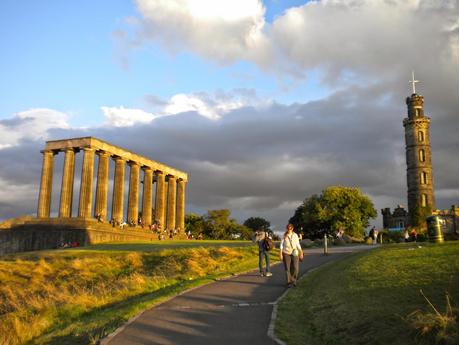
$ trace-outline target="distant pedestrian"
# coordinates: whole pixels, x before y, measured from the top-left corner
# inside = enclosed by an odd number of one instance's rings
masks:
[[[375,227],[373,226],[370,231],[369,234],[370,239],[371,237],[372,243],[372,244],[376,244],[376,236],[377,236]]]
[[[410,236],[407,228],[405,228],[404,233],[404,240],[405,242],[409,242],[409,238]]]
[[[411,237],[413,242],[416,242],[417,240],[417,233],[415,229],[413,228],[411,232]]]
[[[270,271],[270,261],[269,254],[268,250],[270,249],[265,246],[265,243],[268,239],[268,234],[262,229],[258,229],[254,234],[253,239],[253,243],[254,241],[257,245],[259,250],[259,271],[261,276],[272,276],[272,273]],[[264,271],[263,266],[263,261],[267,262],[266,263],[266,268]]]
[[[303,252],[300,244],[298,236],[293,230],[293,224],[288,224],[280,245],[280,258],[283,262],[286,273],[287,283],[287,287],[296,286],[296,282],[298,278],[299,270],[299,258],[303,256]],[[291,272],[293,267],[293,273]]]

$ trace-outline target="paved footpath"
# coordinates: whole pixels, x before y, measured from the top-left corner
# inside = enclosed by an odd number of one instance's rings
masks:
[[[133,321],[120,328],[112,335],[102,341],[103,345],[165,344],[176,345],[212,344],[225,345],[271,345],[278,344],[267,335],[273,308],[276,301],[286,290],[285,273],[282,264],[272,266],[273,277],[262,277],[258,275],[258,270],[225,279],[191,290],[164,303],[145,311]],[[300,265],[300,275],[327,262],[338,259],[352,252],[370,249],[372,246],[330,247],[328,256],[324,256],[322,249],[305,249],[305,260]]]

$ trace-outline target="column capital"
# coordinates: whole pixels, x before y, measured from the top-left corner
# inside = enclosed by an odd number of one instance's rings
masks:
[[[69,147],[62,149],[62,152],[75,152],[77,149],[73,147]]]
[[[177,179],[174,175],[168,174],[167,176],[166,174],[166,179],[167,181],[172,180],[177,180]]]
[[[49,154],[56,155],[58,152],[54,150],[44,149],[45,150],[40,150],[40,153],[45,154]]]
[[[101,150],[97,150],[96,153],[97,155],[101,157],[102,156],[107,157],[111,155],[109,152]]]
[[[95,149],[90,147],[83,147],[79,149],[81,150],[91,152],[91,151],[95,151]]]
[[[127,160],[122,157],[114,155],[115,156],[111,156],[112,159],[116,162],[122,162],[120,161],[124,162]]]
[[[147,166],[143,166],[140,168],[144,171],[152,171],[153,169],[151,167]]]
[[[141,165],[137,162],[135,161],[131,161],[131,160],[126,163],[130,166],[139,166]]]

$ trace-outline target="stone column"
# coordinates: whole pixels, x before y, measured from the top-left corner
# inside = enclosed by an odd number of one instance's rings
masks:
[[[165,229],[165,196],[166,198],[165,191],[165,177],[163,173],[164,172],[158,171],[156,172],[157,186],[156,194],[155,211],[155,220],[156,220],[160,223],[161,229]]]
[[[42,151],[43,157],[41,180],[39,195],[37,214],[37,218],[49,218],[50,214],[51,204],[52,186],[53,174],[54,152],[47,150]]]
[[[185,224],[185,189],[186,183],[184,180],[180,179],[178,182],[177,201],[177,207],[176,224],[177,228],[180,228],[180,232],[184,232]]]
[[[115,165],[115,170],[113,190],[112,211],[112,217],[115,222],[121,223],[123,220],[124,198],[124,182],[125,164],[125,160],[120,157],[114,157]]]
[[[73,148],[66,148],[65,151],[64,167],[63,172],[60,202],[59,217],[63,218],[67,218],[71,217],[72,209],[73,193],[74,179],[75,157],[75,152]]]
[[[84,153],[83,160],[81,178],[80,187],[79,210],[78,217],[83,218],[91,218],[92,205],[93,189],[94,165],[94,149],[90,148],[83,148]]]
[[[99,160],[98,166],[97,185],[96,190],[95,209],[94,216],[101,221],[107,220],[107,212],[108,190],[109,162],[110,153],[102,151],[98,152]]]
[[[176,178],[173,176],[169,175],[168,178],[168,190],[167,211],[167,230],[171,230],[175,229],[176,215]]]
[[[128,200],[128,212],[127,219],[128,223],[133,224],[138,224],[138,206],[139,184],[139,179],[140,167],[138,163],[131,161],[130,163],[129,161],[130,171],[129,193]]]
[[[142,212],[142,221],[144,225],[149,226],[152,224],[152,185],[153,181],[152,180],[152,176],[153,172],[151,168],[147,167],[143,167],[144,172],[143,189]]]

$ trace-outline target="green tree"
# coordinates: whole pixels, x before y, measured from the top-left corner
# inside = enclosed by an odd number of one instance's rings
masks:
[[[192,213],[190,213],[185,215],[185,230],[187,234],[189,230],[193,234],[194,238],[198,238],[196,237],[201,233],[203,233],[205,225],[205,221],[203,217],[199,215]]]
[[[330,186],[323,191],[321,195],[314,195],[308,198],[299,206],[290,220],[295,227],[297,231],[301,229],[306,237],[312,238],[322,237],[324,233],[331,233],[342,227],[348,235],[360,238],[363,237],[364,230],[369,224],[369,219],[378,216],[370,199],[361,193],[360,189],[355,187]]]
[[[326,220],[321,218],[320,216],[323,212],[320,198],[322,198],[315,194],[305,200],[295,211],[294,215],[290,218],[289,223],[294,225],[295,232],[301,233],[306,237],[313,239],[323,237],[324,233],[326,233],[330,227],[330,224]]]
[[[253,231],[255,231],[259,229],[263,229],[266,231],[270,231],[270,222],[263,218],[259,217],[251,217],[244,221],[243,225],[249,228]]]
[[[221,209],[219,210],[209,210],[204,217],[204,229],[203,233],[206,238],[219,240],[228,239],[240,238],[245,239],[250,239],[251,233],[250,229],[242,225],[238,224],[235,219],[230,218],[231,212],[227,209]]]

